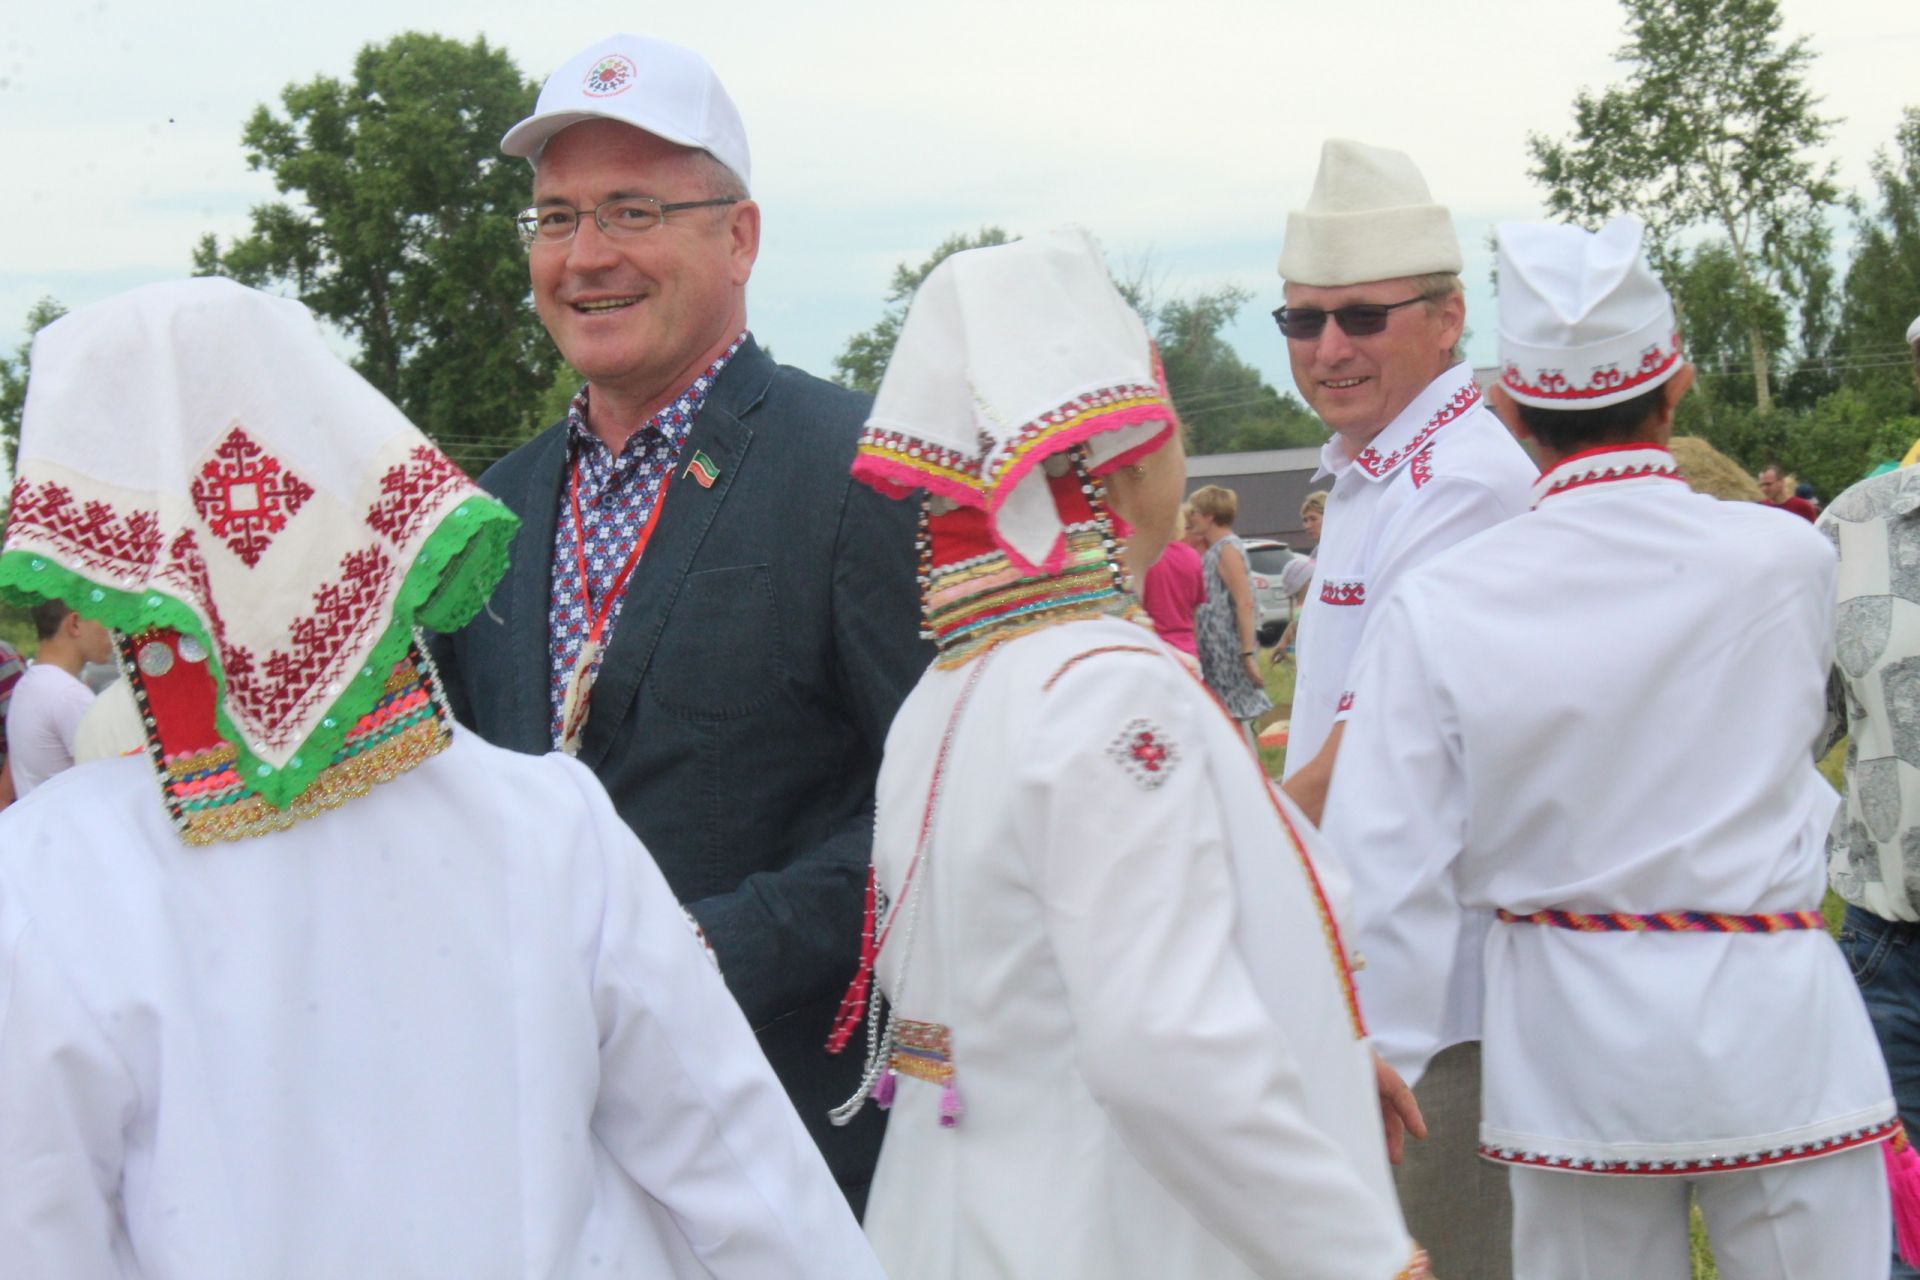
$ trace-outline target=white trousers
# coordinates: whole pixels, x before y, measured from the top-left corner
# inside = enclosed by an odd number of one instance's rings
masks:
[[[1691,1275],[1688,1191],[1700,1205],[1721,1280],[1885,1280],[1889,1272],[1890,1206],[1880,1145],[1871,1144],[1835,1155],[1763,1168],[1690,1177],[1581,1174],[1516,1167],[1509,1169],[1514,1209],[1514,1280],[1687,1280]]]

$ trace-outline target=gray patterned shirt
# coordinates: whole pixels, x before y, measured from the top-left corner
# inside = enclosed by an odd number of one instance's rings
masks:
[[[1836,618],[1836,663],[1829,685],[1829,747],[1843,730],[1850,736],[1845,758],[1846,797],[1829,837],[1829,874],[1834,889],[1845,901],[1889,920],[1920,921],[1920,717],[1920,468],[1905,468],[1861,481],[1833,500],[1817,524],[1840,552]]]

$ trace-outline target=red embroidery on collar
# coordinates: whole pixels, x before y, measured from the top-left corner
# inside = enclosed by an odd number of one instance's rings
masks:
[[[1432,449],[1430,445],[1413,458],[1409,465],[1409,472],[1415,490],[1420,488],[1432,480]]]
[[[195,480],[190,494],[196,509],[212,535],[224,541],[249,569],[255,567],[275,537],[314,494],[314,490],[264,450],[236,425],[215,449]]]
[[[1533,503],[1536,507],[1547,498],[1571,490],[1614,481],[1659,478],[1685,482],[1670,452],[1656,445],[1632,444],[1597,448],[1567,457],[1536,481]]]
[[[1376,478],[1389,472],[1408,458],[1417,454],[1440,429],[1463,414],[1480,401],[1481,394],[1477,385],[1470,383],[1454,394],[1405,445],[1384,456],[1371,446],[1361,451],[1353,460],[1370,476]]]
[[[1630,372],[1623,372],[1617,362],[1595,367],[1590,370],[1587,383],[1579,386],[1571,384],[1561,369],[1538,370],[1535,382],[1528,382],[1517,364],[1507,363],[1502,374],[1502,383],[1511,390],[1541,399],[1556,400],[1587,399],[1610,395],[1644,385],[1666,373],[1681,357],[1679,334],[1671,336],[1669,347],[1664,352],[1658,344],[1650,346],[1643,352],[1639,366]]]
[[[1320,598],[1322,603],[1337,606],[1359,606],[1366,604],[1366,592],[1364,580],[1332,580],[1323,580]]]

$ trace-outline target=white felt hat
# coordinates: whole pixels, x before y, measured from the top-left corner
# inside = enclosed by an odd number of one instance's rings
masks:
[[[1098,248],[1083,230],[1069,229],[952,255],[937,266],[917,290],[882,382],[853,467],[854,476],[896,497],[918,488],[987,512],[992,537],[1023,572],[1056,573],[1066,552],[1064,529],[1040,465],[1049,455],[1085,444],[1092,471],[1101,474],[1160,447],[1176,421],[1145,326],[1115,288]]]
[[[1502,385],[1517,402],[1548,408],[1597,408],[1631,399],[1667,381],[1683,364],[1671,300],[1642,257],[1642,225],[1621,216],[1596,233],[1560,223],[1505,223],[1497,229],[1499,282],[1499,349]]]
[[[1910,345],[1920,341],[1920,317],[1916,317],[1910,324],[1906,331],[1906,341]]]
[[[680,145],[706,151],[738,177],[743,187],[750,183],[750,153],[744,127],[736,107],[710,65],[696,52],[658,39],[622,34],[607,38],[582,51],[550,75],[543,86],[533,114],[510,129],[501,140],[504,154],[536,160],[548,140],[566,127],[591,119],[611,118]]]
[[[1464,260],[1448,210],[1433,201],[1427,184],[1412,160],[1404,153],[1344,139],[1326,140],[1314,186],[1304,209],[1290,212],[1279,267],[1280,276],[1292,284],[1332,287],[1441,272],[1460,272]]]

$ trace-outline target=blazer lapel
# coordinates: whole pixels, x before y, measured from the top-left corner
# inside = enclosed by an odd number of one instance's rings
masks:
[[[742,420],[763,398],[775,367],[750,338],[728,363],[701,410],[678,457],[658,525],[631,580],[593,689],[591,708],[578,758],[590,767],[597,767],[605,758],[632,707],[677,594],[747,456],[753,433]],[[697,454],[704,453],[719,475],[708,487],[686,472]]]
[[[553,748],[550,686],[552,570],[560,497],[567,476],[568,438],[564,427],[549,433],[547,444],[530,462],[525,487],[516,506],[523,519],[512,552],[511,596],[508,601],[504,653],[510,657],[492,672],[473,673],[473,679],[502,679],[505,685],[507,745],[520,751],[541,755]]]

